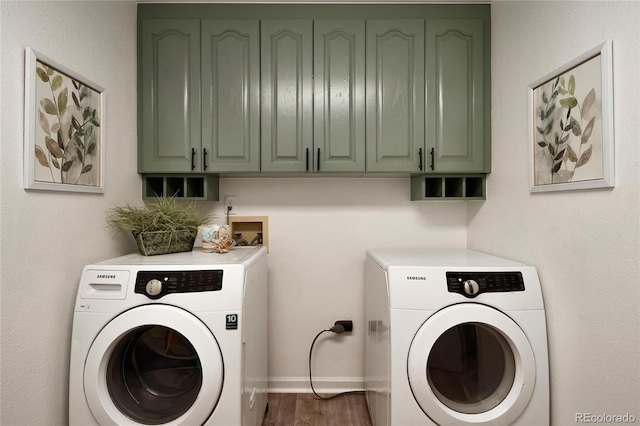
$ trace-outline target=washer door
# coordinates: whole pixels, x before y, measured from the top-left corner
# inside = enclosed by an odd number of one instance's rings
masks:
[[[89,350],[84,369],[84,385],[86,398],[93,415],[101,425],[142,424],[146,425],[175,424],[195,425],[204,423],[215,409],[221,393],[223,382],[223,364],[221,352],[216,339],[206,325],[193,315],[183,309],[166,305],[145,305],[122,313],[106,325],[97,336]]]
[[[479,304],[466,303],[451,306],[435,313],[420,328],[413,339],[408,356],[408,378],[415,399],[425,413],[438,424],[511,424],[524,410],[528,404],[534,389],[536,372],[533,350],[523,330],[507,315],[493,308]]]

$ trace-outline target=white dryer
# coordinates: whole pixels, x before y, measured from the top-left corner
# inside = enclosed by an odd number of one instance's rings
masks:
[[[235,248],[226,254],[204,253],[200,250],[148,257],[133,254],[86,266],[83,271],[76,299],[71,345],[69,403],[69,421],[71,425],[261,425],[267,405],[267,264],[266,248]]]
[[[365,344],[365,380],[368,408],[374,425],[410,426],[431,424],[446,425],[544,425],[550,422],[548,352],[545,313],[538,275],[534,267],[469,250],[381,250],[368,250],[366,264],[366,317],[368,328]]]

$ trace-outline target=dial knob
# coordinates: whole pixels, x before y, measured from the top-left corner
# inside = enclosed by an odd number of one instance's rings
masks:
[[[468,295],[472,296],[477,294],[479,291],[479,287],[478,283],[474,280],[469,279],[471,280],[468,280],[464,281],[463,286],[464,292]]]
[[[162,292],[163,288],[163,283],[160,281],[156,279],[151,279],[151,280],[147,282],[145,289],[147,295],[152,296],[156,296],[160,294]]]

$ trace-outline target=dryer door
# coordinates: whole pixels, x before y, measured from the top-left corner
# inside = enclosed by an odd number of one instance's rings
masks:
[[[533,392],[536,374],[534,354],[530,343],[521,328],[507,315],[493,308],[479,304],[464,303],[448,307],[435,313],[419,329],[411,344],[408,357],[408,376],[413,395],[422,409],[432,420],[441,425],[450,424],[510,424],[525,410]]]
[[[183,309],[166,305],[145,305],[124,312],[107,324],[96,337],[88,353],[84,370],[84,386],[88,404],[94,416],[101,425],[142,424],[146,425],[175,424],[195,425],[204,423],[214,410],[221,394],[223,382],[223,364],[221,352],[216,339],[206,325],[193,315]]]

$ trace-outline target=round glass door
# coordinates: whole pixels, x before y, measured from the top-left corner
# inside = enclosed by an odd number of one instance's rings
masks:
[[[97,336],[88,353],[84,374],[85,392],[90,409],[100,424],[130,424],[151,425],[181,423],[186,424],[203,424],[214,410],[221,393],[223,377],[223,367],[221,353],[215,337],[199,319],[182,309],[165,305],[147,305],[124,312],[108,323]]]
[[[448,329],[436,340],[427,360],[426,374],[428,383],[439,401],[453,410],[468,414],[477,414],[494,408],[503,401],[513,386],[515,378],[515,360],[509,344],[499,331],[485,324],[477,323],[463,323]]]
[[[409,380],[414,397],[426,414],[438,423],[466,423],[481,424],[491,422],[509,424],[519,416],[527,405],[532,393],[535,380],[535,362],[530,344],[520,327],[506,315],[488,306],[477,304],[462,304],[449,307],[436,313],[423,324],[414,338],[409,352],[408,367]]]
[[[143,326],[131,331],[117,343],[107,364],[107,389],[112,400],[118,409],[136,422],[147,424],[160,424],[167,423],[185,414],[195,401],[202,386],[202,373],[199,356],[193,346],[183,335],[171,328],[159,326]]]

